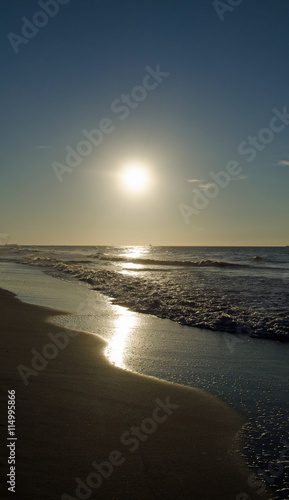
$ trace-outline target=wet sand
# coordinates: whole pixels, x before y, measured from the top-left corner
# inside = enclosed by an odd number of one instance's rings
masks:
[[[221,400],[203,391],[165,382],[126,371],[111,365],[103,354],[107,342],[95,335],[65,330],[48,322],[49,318],[60,312],[22,303],[12,293],[1,290],[0,294],[1,314],[1,390],[1,418],[4,447],[2,462],[1,498],[11,498],[12,493],[8,492],[5,477],[8,472],[6,440],[7,436],[7,391],[14,389],[16,393],[16,491],[14,498],[35,500],[89,498],[134,500],[139,499],[225,499],[242,500],[270,498],[260,492],[260,486],[250,486],[247,481],[252,472],[246,468],[234,450],[240,447],[238,435],[246,420],[243,416]]]

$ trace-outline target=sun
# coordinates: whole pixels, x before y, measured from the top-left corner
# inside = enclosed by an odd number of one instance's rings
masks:
[[[122,173],[122,181],[125,188],[132,192],[137,193],[143,191],[148,187],[150,180],[148,172],[144,166],[137,164],[132,164],[124,169]]]

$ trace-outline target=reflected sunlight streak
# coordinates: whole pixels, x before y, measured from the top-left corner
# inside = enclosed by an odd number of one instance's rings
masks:
[[[150,250],[150,247],[148,246],[132,246],[134,247],[130,247],[124,254],[125,257],[132,258],[139,258],[146,255]]]
[[[124,363],[124,359],[125,349],[129,334],[130,334],[132,329],[135,327],[137,320],[136,314],[120,306],[116,306],[118,310],[119,314],[115,322],[115,334],[109,344],[104,354],[109,358],[110,362],[121,368],[126,368]]]

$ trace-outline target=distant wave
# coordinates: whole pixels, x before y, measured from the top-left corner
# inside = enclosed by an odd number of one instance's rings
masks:
[[[59,266],[58,265],[68,266],[71,264],[91,264],[91,261],[87,259],[80,259],[82,260],[76,259],[72,259],[67,262],[63,262],[58,259],[50,257],[38,256],[36,256],[29,254],[24,257],[25,258],[24,262],[27,264],[32,264],[36,266],[40,266],[53,265]]]
[[[207,268],[212,267],[219,268],[246,269],[244,268],[271,269],[270,265],[265,263],[261,264],[264,260],[263,258],[257,256],[252,259],[251,263],[246,262],[242,263],[240,262],[236,263],[225,261],[220,261],[211,259],[191,260],[177,260],[161,259],[143,258],[120,256],[109,254],[98,253],[94,254],[90,254],[81,258],[73,258],[64,261],[65,265],[74,264],[87,264],[92,263],[92,259],[96,261],[116,263],[127,263],[144,265],[150,267],[150,270],[157,270],[157,266],[164,268],[176,267],[193,268]],[[24,260],[28,263],[35,265],[42,266],[48,265],[51,263],[59,263],[64,262],[57,258],[57,254],[50,253],[42,255],[38,253],[36,256],[34,252],[24,255]],[[276,265],[272,265],[272,269],[276,269]],[[25,250],[30,252],[30,249]],[[147,271],[147,268],[142,269]],[[150,266],[156,266],[154,268]]]
[[[55,262],[59,260],[49,257],[39,256],[35,256],[32,254],[27,254],[29,255],[25,255],[25,260],[35,264],[39,263],[37,262],[41,263],[50,262],[48,263],[55,261]]]
[[[26,247],[27,248],[20,247],[16,245],[2,245],[1,248],[1,250],[5,250],[7,253],[8,251],[14,254],[15,253],[25,253],[29,252],[33,253],[40,252],[40,250]]]
[[[206,260],[191,261],[187,260],[163,260],[157,259],[133,258],[121,256],[116,256],[104,254],[100,254],[94,257],[100,260],[115,262],[119,262],[141,264],[164,266],[192,267],[248,267],[251,265],[247,264],[234,263],[223,261],[217,261],[208,259]]]

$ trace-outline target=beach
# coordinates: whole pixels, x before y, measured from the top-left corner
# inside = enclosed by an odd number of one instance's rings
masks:
[[[6,71],[2,78],[2,124],[0,220],[0,404],[1,453],[0,498],[22,500],[171,500],[289,500],[289,344],[288,133],[289,129],[288,80],[288,2],[192,2],[134,2],[66,0],[4,1],[1,22],[6,37],[2,49]]]
[[[6,422],[7,390],[16,390],[16,497],[39,500],[59,498],[147,499],[152,498],[226,498],[235,499],[248,498],[237,495],[247,492],[250,498],[270,498],[256,493],[260,488],[247,485],[252,473],[234,452],[240,445],[238,434],[247,419],[226,403],[203,391],[165,382],[126,371],[109,364],[103,353],[107,343],[94,334],[70,332],[48,322],[55,312],[46,308],[21,303],[12,293],[2,290],[0,295],[2,315],[1,333],[5,347],[1,357],[2,414],[1,421]],[[66,348],[47,348],[60,333],[68,340]],[[43,369],[40,361],[32,366],[32,351],[51,357]],[[96,474],[88,479],[98,487],[85,487],[87,476],[97,470]],[[11,496],[4,484],[3,499]],[[19,365],[32,369],[37,374],[31,374]],[[83,488],[76,493],[77,485]],[[106,465],[110,458],[112,466]],[[103,469],[97,469],[104,462]],[[4,436],[7,431],[4,425]]]

